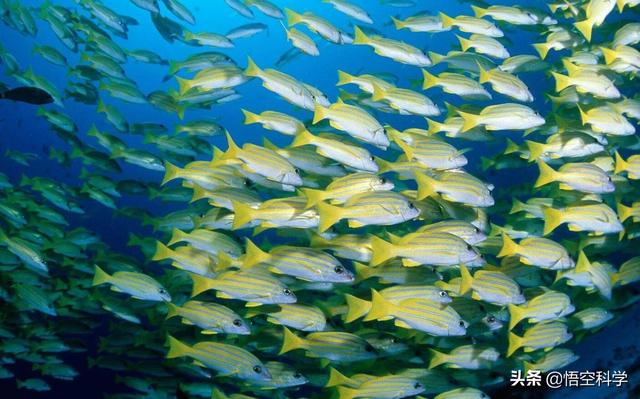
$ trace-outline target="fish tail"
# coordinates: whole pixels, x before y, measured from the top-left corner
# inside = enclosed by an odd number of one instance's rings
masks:
[[[375,274],[375,272],[374,268],[369,267],[361,263],[357,262],[353,262],[353,263],[357,277],[361,280],[365,280],[371,277]]]
[[[371,302],[358,298],[349,294],[345,294],[348,310],[346,314],[344,319],[345,323],[349,323],[354,321],[366,315],[371,309]]]
[[[580,250],[578,257],[578,259],[576,263],[575,270],[576,273],[583,273],[590,272],[588,271],[592,268],[590,262],[583,250]]]
[[[611,274],[610,279],[611,277],[611,282],[612,286],[613,286],[617,285],[620,280],[620,273],[618,272],[614,272],[616,273]]]
[[[533,46],[540,56],[540,57],[543,61],[546,57],[549,51],[550,47],[548,43],[534,43]]]
[[[338,399],[351,399],[355,398],[358,393],[359,392],[355,389],[343,386],[339,386],[337,387]]]
[[[255,210],[246,204],[231,200],[232,204],[234,213],[234,217],[232,225],[233,230],[239,229],[251,221],[255,216]]]
[[[555,88],[556,92],[560,92],[571,85],[571,81],[569,76],[554,72],[550,72],[554,78],[556,83]]]
[[[287,22],[289,27],[293,26],[301,22],[303,22],[303,16],[300,14],[288,8],[285,8],[285,13],[287,17]]]
[[[526,314],[524,309],[516,305],[512,304],[508,304],[508,310],[510,315],[509,326],[509,331],[513,329],[518,323],[526,317]]]
[[[241,109],[245,117],[244,124],[246,125],[258,123],[260,119],[260,115],[251,112],[244,109]]]
[[[518,152],[520,149],[519,145],[509,138],[507,138],[507,145],[504,152],[505,155]]]
[[[444,60],[446,56],[430,51],[429,50],[428,55],[431,60],[433,65],[436,65],[440,63]]]
[[[357,26],[355,26],[354,29],[354,39],[353,44],[367,44],[370,42],[370,38]]]
[[[525,209],[526,204],[525,204],[521,201],[515,198],[513,200],[513,204],[509,213],[509,214],[513,214],[524,211],[526,208]]]
[[[172,235],[170,241],[165,245],[170,246],[184,240],[187,236],[187,234],[180,230],[174,227],[172,230]]]
[[[490,72],[484,69],[480,63],[477,63],[477,64],[479,71],[479,83],[482,84],[490,81],[491,77],[491,76]]]
[[[481,167],[483,171],[486,171],[492,167],[495,163],[495,161],[489,158],[485,157],[481,157]]]
[[[531,363],[532,362],[523,361],[523,368],[526,374],[529,370],[533,370],[537,368],[536,367],[535,364]]]
[[[549,207],[544,207],[542,211],[544,216],[544,224],[543,235],[546,235],[550,233],[563,223],[562,217],[563,213],[562,211]]]
[[[418,187],[418,194],[417,199],[421,200],[425,198],[437,195],[436,188],[436,184],[437,184],[436,180],[429,176],[423,173],[417,172],[415,175],[416,182]]]
[[[204,198],[208,198],[208,194],[207,190],[198,185],[194,185],[192,189],[193,193],[192,192],[192,197],[190,201],[190,203],[192,203]]]
[[[433,75],[426,70],[422,69],[423,78],[423,82],[422,89],[425,90],[437,85],[439,78]]]
[[[447,15],[441,12],[439,14],[440,20],[441,18],[443,28],[448,28],[452,27],[455,23],[455,19],[450,17]]]
[[[194,297],[207,290],[212,289],[214,284],[214,280],[195,274],[191,274],[193,285],[192,290],[191,297]]]
[[[480,116],[475,114],[468,113],[458,110],[457,112],[460,117],[462,117],[464,122],[462,128],[461,127],[461,132],[465,132],[472,129],[480,123]]]
[[[167,359],[173,358],[182,357],[188,354],[191,348],[177,339],[171,336],[172,335],[167,335],[167,343],[169,346],[169,350],[166,356]]]
[[[477,18],[481,18],[487,14],[487,10],[477,6],[473,5],[471,5],[472,11],[473,9],[474,14]]]
[[[374,289],[371,289],[372,295],[371,308],[370,310],[364,319],[364,321],[368,321],[380,319],[388,317],[391,310],[394,305],[390,302],[385,299],[379,292]]]
[[[180,68],[180,63],[177,61],[173,61],[173,60],[169,62],[169,66],[167,74],[170,75],[175,75],[178,71]]]
[[[221,158],[224,159],[232,159],[237,158],[239,151],[240,153],[240,148],[234,141],[232,137],[229,133],[228,131],[225,133],[227,140],[228,145],[227,150]]]
[[[427,133],[431,135],[443,131],[444,124],[441,123],[437,121],[427,118],[425,118],[428,126]]]
[[[615,174],[619,174],[624,171],[628,170],[629,166],[628,162],[623,159],[618,152],[619,151],[615,151],[615,165],[614,172]]]
[[[619,13],[622,13],[624,8],[627,3],[627,1],[625,0],[617,0],[616,2]]]
[[[95,272],[94,277],[92,282],[92,286],[100,285],[109,282],[111,277],[105,272],[97,265],[94,265],[95,269]]]
[[[353,81],[353,75],[352,75],[341,70],[338,70],[338,82],[335,86],[340,86],[344,85],[349,84]]]
[[[589,117],[587,113],[583,111],[582,106],[581,108],[578,104],[579,115],[580,113],[580,119],[583,126],[587,124],[589,121]]]
[[[312,124],[316,124],[321,121],[328,117],[328,108],[324,107],[321,105],[317,103],[315,103],[314,110],[314,114],[312,122]]]
[[[545,151],[545,146],[544,144],[531,141],[527,140],[528,141],[525,141],[530,153],[529,158],[529,162],[531,162],[541,157],[542,155]]]
[[[232,258],[226,253],[222,251],[218,253],[217,260],[214,271],[218,272],[226,270],[234,263]]]
[[[371,98],[371,100],[376,101],[380,101],[384,99],[385,97],[385,91],[379,86],[374,83],[373,86],[373,92]]]
[[[603,54],[605,61],[606,64],[609,65],[614,62],[617,57],[617,51],[608,48],[602,47],[600,47],[601,50]]]
[[[543,186],[552,182],[556,180],[558,176],[558,173],[544,162],[541,160],[536,160],[540,171],[540,174],[534,185],[535,189],[536,188]]]
[[[621,222],[623,222],[631,216],[632,216],[632,207],[628,207],[622,204],[622,202],[618,202],[617,205],[617,211]]]
[[[444,353],[437,351],[433,349],[428,349],[429,353],[431,356],[430,362],[428,368],[432,369],[438,366],[447,362],[448,360],[448,355]]]
[[[518,244],[510,238],[507,234],[503,232],[502,236],[503,238],[503,245],[500,251],[497,255],[497,257],[501,257],[513,255],[517,253],[518,248]]]
[[[391,18],[393,22],[396,29],[397,31],[406,27],[406,23],[404,21],[400,20],[399,19],[392,16],[391,17]]]
[[[468,269],[464,264],[460,264],[461,280],[461,282],[459,290],[459,295],[463,295],[469,291],[472,287],[473,282],[473,278]]]
[[[107,107],[103,100],[101,99],[99,99],[97,105],[97,112],[107,112]]]
[[[166,319],[170,319],[170,318],[178,316],[180,308],[176,305],[170,302],[166,302],[167,306],[167,314]]]
[[[293,141],[290,147],[298,147],[306,145],[313,144],[315,138],[308,130],[304,130],[295,136]]]
[[[175,77],[179,87],[179,94],[182,95],[189,91],[193,86],[193,82],[191,80],[183,78],[182,78],[178,76]]]
[[[304,340],[294,334],[286,327],[284,327],[284,334],[282,347],[279,353],[279,355],[283,354],[296,349],[304,348]]]
[[[370,263],[371,266],[376,266],[396,256],[396,250],[394,245],[376,236],[372,236],[371,241],[372,257]]]
[[[161,183],[161,185],[163,185],[177,178],[180,169],[175,165],[167,161],[166,160],[164,164],[165,168],[165,174]]]
[[[586,39],[589,43],[591,40],[594,21],[590,18],[585,19],[585,20],[574,23],[575,28],[582,33],[582,34]]]
[[[394,142],[398,145],[405,154],[407,159],[410,160],[414,159],[414,154],[413,149],[398,136],[394,136]]]
[[[518,349],[523,345],[523,338],[518,336],[513,333],[509,332],[508,335],[508,344],[507,357],[509,357]]]
[[[246,241],[246,252],[243,258],[242,264],[242,268],[250,268],[265,261],[270,257],[268,253],[260,249],[257,245],[247,238]]]
[[[187,107],[187,105],[178,105],[180,104],[176,105],[176,112],[179,119],[182,120],[184,119],[185,114]]]
[[[153,261],[158,261],[166,259],[171,258],[172,254],[173,251],[165,245],[159,241],[157,241],[156,244],[156,249],[155,253],[151,259]],[[175,236],[175,232],[172,238],[172,241]],[[176,240],[174,243],[177,242]],[[168,244],[171,245],[171,243]]]
[[[462,51],[465,52],[471,47],[472,43],[471,41],[467,39],[457,35],[456,36],[460,44]]]
[[[344,375],[334,368],[332,366],[330,369],[329,379],[325,387],[330,387],[344,385],[354,385],[354,380]]]
[[[324,202],[320,202],[317,206],[317,210],[319,215],[320,220],[319,225],[319,232],[321,233],[325,231],[335,224],[339,222],[343,217],[343,208],[338,207],[328,204]]]
[[[245,75],[251,77],[258,77],[262,72],[261,70],[249,55],[247,58],[247,66],[244,72]]]
[[[312,189],[308,188],[302,188],[301,190],[307,199],[306,209],[313,207],[317,205],[324,200],[326,196],[325,191]]]

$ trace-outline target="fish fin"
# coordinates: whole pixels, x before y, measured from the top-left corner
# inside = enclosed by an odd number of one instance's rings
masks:
[[[407,258],[403,258],[402,261],[402,263],[404,267],[415,267],[422,266],[422,263],[417,262]]]
[[[94,277],[92,282],[92,286],[100,285],[106,283],[110,282],[111,278],[111,276],[109,275],[101,269],[98,265],[94,265],[95,271]]]
[[[541,157],[542,155],[545,151],[545,144],[535,142],[527,140],[525,141],[530,153],[529,158],[529,162],[531,162]]]
[[[288,27],[290,27],[302,22],[303,22],[303,15],[300,14],[288,8],[285,8],[285,12],[287,19]]]
[[[375,268],[369,267],[361,263],[357,262],[353,262],[356,274],[360,280],[365,280],[375,275]]]
[[[626,171],[630,168],[628,162],[623,159],[618,152],[619,151],[615,151],[615,165],[614,172],[615,174],[619,174],[624,171]]]
[[[429,58],[432,60],[432,63],[434,66],[442,62],[446,57],[445,55],[440,54],[430,51],[428,53]]]
[[[353,75],[352,75],[341,70],[338,70],[338,82],[335,86],[340,86],[352,83],[353,79]]]
[[[172,180],[176,179],[180,170],[181,169],[174,165],[167,161],[166,160],[164,164],[165,170],[165,174],[161,183],[161,185],[163,185]]]
[[[247,59],[247,66],[244,72],[245,75],[251,77],[257,77],[261,75],[262,74],[262,70],[258,67],[250,56],[248,56]]]
[[[396,252],[394,244],[388,242],[372,234],[370,243],[372,251],[372,255],[370,263],[370,266],[376,266],[396,256]]]
[[[575,28],[582,33],[582,34],[586,39],[589,43],[591,40],[594,21],[590,18],[585,19],[585,20],[577,22],[574,23]]]
[[[232,225],[232,229],[236,230],[241,228],[253,220],[256,216],[256,210],[245,204],[234,200],[231,200],[232,205],[234,213],[234,217]]]
[[[337,387],[338,399],[352,399],[356,397],[358,393],[358,390],[351,388],[343,386],[339,386]]]
[[[372,101],[378,101],[376,102],[383,100],[385,97],[385,93],[384,89],[374,83],[372,84],[373,88],[373,92],[371,98]]]
[[[551,46],[547,43],[534,43],[533,46],[540,56],[540,57],[543,61],[546,57]]]
[[[603,47],[600,47],[601,50],[603,54],[605,61],[606,64],[609,65],[615,61],[618,55],[616,50],[611,49]]]
[[[392,20],[396,29],[397,31],[406,27],[406,23],[393,16],[389,16]]]
[[[165,245],[159,241],[156,241],[156,249],[155,253],[151,259],[153,261],[158,261],[171,258],[173,251]]]
[[[317,210],[319,215],[320,220],[319,225],[319,232],[321,233],[325,231],[335,224],[339,222],[343,217],[344,212],[343,208],[338,207],[328,204],[324,202],[320,202],[317,206]]]
[[[295,136],[293,141],[290,147],[298,147],[306,145],[313,144],[315,140],[315,136],[313,136],[308,130],[304,130]]]
[[[182,78],[178,76],[174,76],[179,86],[179,94],[182,95],[188,92],[193,86],[193,81],[188,79]]]
[[[349,323],[354,321],[366,315],[370,311],[371,307],[371,302],[358,298],[349,294],[345,294],[346,301],[348,309],[344,319],[344,323]]]
[[[355,220],[349,220],[348,222],[348,226],[351,228],[359,228],[365,226],[365,224],[359,221]]]
[[[431,356],[430,362],[428,368],[432,369],[438,366],[447,362],[448,360],[448,356],[450,355],[435,350],[433,349],[428,349],[429,352]]]
[[[427,133],[431,135],[438,133],[444,130],[444,124],[433,120],[428,118],[425,118],[427,122],[428,126]]]
[[[245,307],[249,307],[250,308],[262,306],[264,304],[257,302],[246,302],[245,305]]]
[[[449,28],[455,24],[455,19],[450,17],[447,15],[441,12],[439,14],[440,20],[441,18],[443,28]]]
[[[327,118],[328,116],[328,108],[324,107],[320,104],[319,103],[315,103],[314,108],[314,114],[312,122],[314,125]]]
[[[209,290],[213,288],[213,284],[212,283],[214,280],[195,274],[191,274],[193,284],[191,297],[194,297],[205,291]]]
[[[477,64],[479,71],[479,83],[482,84],[490,81],[491,79],[491,75],[490,71],[485,70],[480,64],[481,63],[477,63]]]
[[[465,52],[471,47],[472,43],[471,41],[467,39],[457,35],[456,36],[460,44],[462,51]]]
[[[462,134],[463,133],[472,129],[480,124],[480,115],[473,114],[464,112],[457,110],[458,115],[463,118],[463,125],[461,129]]]
[[[303,339],[299,337],[294,334],[286,327],[284,327],[284,334],[282,347],[279,353],[279,355],[286,353],[293,350],[303,348],[305,347]]]
[[[535,181],[534,187],[537,188],[543,186],[552,182],[556,180],[558,176],[558,173],[544,162],[538,159],[537,162],[540,172],[539,178]]]
[[[579,254],[575,269],[575,272],[578,273],[588,272],[591,268],[591,264],[587,257],[585,253],[581,250]]]
[[[620,202],[618,202],[617,205],[617,211],[621,222],[623,222],[627,219],[632,216],[632,214],[633,208],[624,205]]]
[[[227,130],[225,133],[228,145],[226,153],[225,151],[223,155],[222,154],[221,160],[235,159],[238,155],[241,150],[239,146],[235,143],[232,137]]]
[[[508,304],[508,310],[510,315],[509,326],[509,331],[513,329],[518,323],[526,317],[526,314],[524,309],[516,305],[512,304]]]
[[[408,329],[413,329],[413,327],[401,320],[396,319],[395,321],[394,319],[394,325],[401,328]],[[379,319],[381,321],[393,319],[390,317],[391,316]]]
[[[544,218],[544,222],[543,235],[547,235],[550,233],[563,223],[563,218],[562,220],[563,212],[554,208],[548,207],[543,207],[542,211]]]
[[[516,254],[518,249],[519,245],[512,240],[507,234],[503,232],[502,234],[503,240],[503,245],[500,251],[497,255],[497,257],[503,257],[512,255]]]
[[[437,76],[433,75],[426,70],[422,69],[423,78],[423,82],[422,89],[426,90],[437,85],[439,81],[439,79]]]
[[[217,335],[218,333],[218,332],[211,330],[203,330],[202,329],[201,334],[206,335]]]
[[[357,26],[355,26],[354,29],[354,37],[353,44],[368,44],[370,41],[369,37]]]
[[[405,154],[406,158],[410,161],[414,159],[414,153],[412,148],[400,138],[397,135],[394,139],[394,141],[401,149]]]
[[[555,72],[551,72],[551,73],[555,80],[555,91],[559,93],[560,92],[571,85],[571,80],[569,76],[563,75]]]
[[[471,5],[471,7],[474,13],[475,17],[480,18],[481,18],[487,14],[487,10],[477,6],[473,5]]]
[[[418,187],[417,194],[417,199],[421,200],[427,197],[436,196],[437,194],[436,187],[438,182],[433,178],[425,174],[426,173],[416,172],[415,175],[415,179]]]
[[[371,289],[372,294],[371,309],[363,320],[364,321],[368,321],[375,320],[386,317],[390,316],[389,313],[394,305],[390,302],[385,299],[379,292],[374,289]]]
[[[248,238],[246,240],[246,251],[242,263],[242,268],[250,268],[256,265],[264,262],[271,257],[270,256],[269,253],[263,251]]]
[[[167,313],[166,319],[170,319],[171,318],[179,315],[179,312],[180,308],[176,305],[170,302],[166,302],[167,308],[168,308]]]
[[[167,359],[181,357],[187,355],[190,351],[191,348],[177,339],[171,336],[172,335],[167,335],[167,343],[169,346],[169,350],[166,356]]]
[[[326,195],[325,191],[321,190],[317,190],[308,188],[302,188],[301,190],[307,199],[306,209],[310,208],[315,206],[321,202],[325,199]]]
[[[216,295],[216,297],[223,299],[235,299],[232,296],[224,292],[217,292]]]
[[[245,109],[241,109],[242,112],[245,118],[244,123],[246,125],[252,124],[259,123],[260,119],[260,115],[254,113],[246,110]]]
[[[522,347],[524,339],[523,338],[518,336],[513,333],[509,332],[508,335],[508,348],[506,356],[509,357],[518,349]]]
[[[339,371],[332,367],[330,369],[329,379],[325,386],[325,387],[329,387],[345,385],[357,386],[358,384],[357,382],[339,372]]]
[[[460,264],[461,280],[461,282],[459,290],[459,295],[463,295],[470,290],[471,290],[473,282],[473,278],[470,273],[466,266],[464,264]]]

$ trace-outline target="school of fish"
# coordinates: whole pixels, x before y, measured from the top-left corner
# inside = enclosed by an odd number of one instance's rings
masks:
[[[345,0],[282,2],[275,0],[221,0],[200,5],[198,13],[178,0],[78,1],[64,5],[46,0],[36,7],[0,0],[1,29],[19,32],[33,53],[68,75],[63,88],[0,46],[0,106],[14,100],[40,104],[49,97],[28,98],[35,92],[13,86],[33,87],[49,94],[51,104],[28,108],[48,123],[58,145],[48,147],[49,160],[67,168],[80,184],[33,174],[29,165],[40,155],[7,148],[3,158],[22,170],[18,180],[0,172],[0,379],[13,379],[15,362],[31,364],[32,377],[15,381],[21,390],[48,391],[52,380],[75,380],[80,374],[67,355],[84,354],[89,364],[118,374],[108,398],[371,398],[487,399],[507,383],[511,370],[559,370],[579,359],[573,344],[613,323],[639,300],[640,162],[638,74],[640,70],[640,0],[552,0],[538,7],[462,2],[465,13],[449,15],[415,0],[381,0],[387,18],[368,12],[369,1]],[[359,50],[402,66],[403,76],[373,70],[317,70],[340,87],[336,99],[286,71],[289,64],[320,59],[328,46],[338,46],[345,55]],[[152,228],[148,236],[118,231],[141,256],[119,253],[80,220],[95,211]],[[253,55],[234,60],[224,52],[266,31],[288,49],[273,65]],[[174,60],[170,54],[129,45],[141,23],[152,25],[153,39],[190,46],[191,56]],[[165,79],[151,92],[126,73],[130,62],[164,70]],[[261,135],[248,137],[216,122],[222,105],[243,117],[245,125],[261,125]],[[246,21],[226,34],[197,22],[204,11]],[[166,113],[173,124],[127,119],[121,109],[148,106]],[[93,125],[82,132],[69,110],[80,104]],[[454,49],[443,55],[422,48],[435,40],[453,40]],[[242,86],[255,81],[260,101],[244,102]],[[159,215],[147,209],[145,199],[167,203],[172,212]],[[141,22],[122,12],[133,5],[150,15]],[[34,41],[44,30],[58,40],[47,45]],[[192,118],[194,110],[208,110],[209,118]],[[387,120],[407,120],[406,128],[393,127]],[[98,334],[95,352],[85,344]],[[408,32],[411,42],[393,38]],[[130,178],[124,170],[145,172]],[[538,38],[523,46],[522,37]]]

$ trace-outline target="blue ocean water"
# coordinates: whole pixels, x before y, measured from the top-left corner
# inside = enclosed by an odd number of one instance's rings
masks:
[[[4,101],[0,106],[0,153],[7,149],[37,154],[27,168],[6,157],[0,157],[0,169],[16,185],[22,175],[47,177],[75,186],[81,186],[83,182],[79,175],[84,166],[76,159],[67,168],[47,158],[50,148],[70,150],[44,119],[36,116],[37,106]],[[337,45],[318,39],[319,57],[300,56],[277,69],[318,88],[333,102],[338,96],[337,69],[355,74],[384,72],[398,77],[397,86],[409,88],[422,79],[420,69],[377,56],[368,46]],[[295,107],[263,88],[259,80],[255,79],[236,88],[242,98],[205,110],[187,109],[185,121],[212,118],[230,132],[237,143],[261,143],[264,136],[280,147],[290,144],[290,137],[264,130],[258,124],[245,125],[241,108],[257,112],[269,110],[285,112],[304,121],[312,119],[312,113]],[[86,368],[86,356],[96,357],[99,338],[109,334],[105,321],[86,342],[88,353],[66,354],[62,357],[79,371],[80,375],[72,382],[50,380],[51,391],[41,393],[16,389],[14,380],[0,380],[0,398],[102,398],[104,393],[127,392],[123,385],[113,384],[116,372]],[[409,43],[423,50],[443,54],[459,46],[452,32],[429,34],[395,30],[389,16],[409,17],[419,11],[443,12],[449,15],[471,14],[470,3],[451,1],[418,1],[415,8],[394,8],[377,1],[353,1],[366,8],[382,35]],[[71,226],[83,226],[97,234],[115,252],[131,255],[143,263],[145,259],[139,248],[127,246],[130,233],[161,239],[162,235],[134,219],[120,215],[94,201],[85,198],[81,204],[85,214],[67,214]],[[34,44],[48,44],[60,50],[72,65],[80,62],[80,54],[71,52],[62,46],[47,24],[38,19],[37,37],[28,37],[0,24],[0,41],[5,50],[17,59],[21,70],[29,70],[48,79],[62,92],[68,83],[67,68],[51,64],[32,52]],[[638,321],[637,311],[623,316],[623,320],[579,344],[575,349],[583,359],[571,365],[569,369],[582,370],[596,367],[637,366],[637,358],[607,362],[614,357],[615,347],[629,348],[637,342]],[[169,60],[180,60],[203,49],[178,42],[169,43],[162,39],[151,22],[149,13],[124,0],[103,2],[121,14],[134,18],[140,25],[131,26],[127,40],[114,36],[113,40],[125,49],[149,49]],[[504,198],[514,186],[534,180],[538,172],[535,166],[497,171],[485,171],[480,167],[481,157],[490,157],[504,151],[504,142],[473,142],[456,139],[446,140],[458,148],[472,148],[465,155],[469,161],[466,170],[495,186],[494,196]],[[253,37],[237,39],[234,48],[221,50],[244,68],[248,55],[262,68],[273,67],[289,46],[281,22],[256,12],[256,21],[266,24],[269,29]],[[95,106],[66,99],[62,110],[72,117],[78,128],[78,136],[84,143],[98,148],[97,140],[85,134],[91,126],[115,134],[130,147],[156,152],[155,146],[144,143],[141,136],[117,133]],[[183,4],[193,12],[197,21],[194,31],[226,32],[250,21],[238,15],[221,0],[183,0]],[[171,131],[180,118],[147,105],[124,103],[101,91],[100,96],[107,104],[116,105],[130,124],[150,122],[166,125]],[[146,64],[130,59],[124,66],[127,76],[136,82],[143,93],[177,87],[174,79],[163,82],[167,66]],[[317,13],[348,33],[353,31],[353,21],[324,2],[277,0],[278,7]],[[534,95],[535,101],[527,105],[545,115],[553,111],[544,94],[554,87],[546,71],[520,75]],[[142,196],[127,195],[116,200],[118,208],[136,207],[156,217],[184,208],[186,204],[168,204]],[[540,41],[540,31],[506,28],[504,41],[511,54],[536,54],[531,44]],[[110,177],[116,180],[131,179],[157,185],[164,174],[121,162],[122,172]],[[401,130],[415,127],[427,128],[423,117],[375,113],[379,121]],[[541,389],[498,389],[493,397],[558,397],[557,393]],[[569,390],[562,390],[562,396],[570,398],[622,397],[603,390]],[[467,101],[435,90],[429,96],[438,104],[464,105]],[[14,373],[19,379],[29,378],[32,374],[27,364],[19,364]],[[207,137],[208,145],[226,149],[225,136]],[[544,1],[526,1],[519,4],[548,10]],[[21,5],[30,9],[41,6],[41,1],[19,1]],[[3,75],[0,81],[10,87],[18,85],[16,80]],[[59,0],[54,2],[72,9],[79,7],[76,2]],[[447,70],[443,64],[428,69],[434,74]],[[560,55],[550,52],[549,63],[559,62]],[[490,1],[490,4],[513,5],[515,1]],[[279,236],[269,233],[268,239],[278,245]],[[512,139],[520,145],[525,141],[519,134]],[[479,106],[490,105],[492,101],[473,103]],[[498,214],[493,221],[499,224],[503,221]],[[372,150],[376,156],[382,151]]]

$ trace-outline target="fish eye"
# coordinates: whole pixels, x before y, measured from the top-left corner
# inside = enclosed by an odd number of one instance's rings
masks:
[[[391,338],[391,343],[398,343],[398,339],[396,337],[392,337],[394,338]]]
[[[366,344],[365,349],[366,352],[373,352],[374,350],[373,346],[370,344]]]
[[[297,174],[301,173],[300,172],[300,169],[298,168],[294,168],[294,172]]]
[[[462,319],[459,323],[460,328],[461,327],[465,327],[465,323]]]
[[[467,244],[467,250],[471,250],[469,251],[473,250],[473,248],[470,244]]]
[[[300,373],[296,373],[293,375],[294,379],[302,379],[303,377],[304,376]]]
[[[253,367],[253,371],[258,374],[262,373],[262,367],[258,365],[257,365]]]
[[[249,186],[250,184],[250,180],[248,179],[244,179],[243,183],[245,186]]]
[[[609,182],[613,181],[612,180],[610,176],[607,176],[607,181]]]
[[[422,388],[422,384],[418,382],[417,381],[414,385],[414,389],[420,389]]]
[[[491,315],[487,317],[487,321],[490,323],[494,323],[496,320],[495,316]]]
[[[167,294],[167,291],[163,288],[159,288],[158,291],[161,294]]]
[[[234,326],[238,327],[242,326],[242,321],[239,319],[234,319],[232,323]]]
[[[442,290],[443,291],[439,291],[439,293],[438,293],[440,297],[447,297],[448,295],[446,291]]]
[[[411,209],[415,209],[415,205],[414,204],[410,202],[408,206],[410,210]]]
[[[379,183],[382,184],[386,184],[387,180],[385,178],[381,177],[379,180]]]
[[[372,162],[373,161],[375,160],[374,156],[370,156],[369,158]]]
[[[338,274],[342,274],[344,271],[344,267],[339,265],[334,268],[334,272]]]
[[[292,291],[288,288],[284,288],[283,291],[284,294],[288,296],[293,295]]]
[[[479,233],[480,231],[481,230],[477,227],[474,227],[474,229],[475,233]]]

